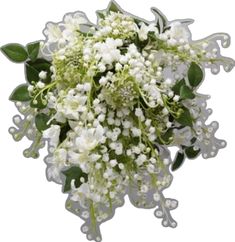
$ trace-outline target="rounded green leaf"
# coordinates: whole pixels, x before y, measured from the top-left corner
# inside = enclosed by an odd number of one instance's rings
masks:
[[[29,56],[29,58],[33,61],[37,59],[39,52],[40,46],[40,42],[33,42],[35,43],[30,43],[27,45],[27,49]]]
[[[191,99],[195,98],[195,94],[193,92],[188,86],[184,85],[182,87],[181,85],[180,92],[180,97],[183,99]]]
[[[181,80],[177,82],[176,83],[173,87],[172,90],[173,90],[175,94],[180,95],[180,91],[181,87],[186,85],[186,83],[184,79]]]
[[[190,112],[185,106],[184,108],[183,106],[182,111],[179,117],[177,118],[176,119],[177,122],[184,126],[188,126],[192,127],[193,121],[192,117],[191,116]]]
[[[36,127],[38,130],[39,131],[41,132],[49,128],[48,122],[50,119],[51,118],[47,115],[43,113],[40,113],[36,115],[35,119],[35,123]]]
[[[23,84],[19,86],[18,86],[12,93],[9,98],[11,101],[15,101],[26,102],[31,100],[31,98],[28,91],[28,86],[27,84]]]
[[[41,71],[49,71],[50,69],[51,63],[45,59],[41,58],[38,59],[34,61],[29,61],[26,63],[33,67],[40,72]]]
[[[33,61],[27,61],[27,63],[26,64],[30,66],[40,73],[42,71],[46,71],[47,73],[47,77],[45,81],[44,79],[44,82],[49,83],[51,82],[51,76],[52,74],[50,70],[51,64],[50,62],[42,58],[40,58]],[[36,75],[36,72],[35,73]]]
[[[200,84],[203,79],[203,72],[200,66],[198,65],[194,62],[192,62],[188,71],[188,78],[189,82],[192,87],[196,87]]]
[[[31,85],[34,81],[35,83],[39,81],[40,77],[39,79],[39,72],[32,66],[26,63],[25,68],[26,77],[28,82],[29,82]]]
[[[20,63],[26,61],[28,57],[28,54],[26,50],[23,45],[17,44],[8,44],[2,47],[1,46],[1,51],[12,61],[18,63]]]

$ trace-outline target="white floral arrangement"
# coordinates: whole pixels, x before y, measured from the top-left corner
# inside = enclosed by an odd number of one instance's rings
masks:
[[[127,194],[132,204],[139,208],[157,208],[154,212],[155,216],[162,219],[162,226],[175,228],[177,224],[170,212],[178,206],[177,200],[164,197],[163,190],[170,186],[173,178],[171,171],[178,169],[186,158],[193,159],[200,155],[204,158],[215,157],[220,149],[226,147],[226,141],[217,139],[214,135],[218,128],[218,122],[205,123],[213,110],[206,107],[209,96],[198,93],[198,88],[204,79],[206,67],[216,75],[222,66],[227,73],[235,66],[233,59],[221,56],[219,43],[226,49],[230,44],[230,36],[224,33],[214,34],[201,40],[193,41],[188,27],[193,21],[189,19],[170,21],[156,8],[151,9],[155,17],[155,21],[146,21],[122,10],[113,0],[105,11],[97,11],[98,20],[97,24],[91,23],[83,12],[76,12],[65,15],[63,21],[58,23],[49,22],[44,30],[45,40],[31,43],[25,47],[19,44],[9,44],[2,47],[2,52],[13,62],[24,63],[27,82],[17,87],[10,96],[10,100],[14,102],[21,115],[14,116],[13,120],[16,126],[9,129],[16,142],[26,136],[33,144],[23,152],[25,157],[38,158],[40,149],[48,142],[48,154],[45,158],[48,180],[62,185],[63,192],[69,194],[65,207],[85,221],[81,228],[89,240],[101,241],[100,224],[112,218],[116,208],[124,205],[124,198]],[[175,146],[178,150],[172,160],[170,148]]]

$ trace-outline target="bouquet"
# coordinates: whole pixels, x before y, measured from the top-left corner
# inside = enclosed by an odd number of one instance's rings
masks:
[[[218,33],[197,41],[193,40],[188,26],[194,21],[187,19],[170,21],[156,8],[151,9],[155,19],[150,22],[128,13],[121,9],[113,0],[105,11],[97,11],[98,20],[97,24],[91,23],[83,12],[68,13],[60,23],[48,22],[44,31],[45,40],[31,43],[25,46],[18,44],[7,44],[0,49],[12,62],[24,63],[26,82],[18,86],[9,97],[14,102],[21,115],[14,116],[13,121],[16,126],[9,129],[16,142],[26,136],[33,144],[23,152],[25,157],[38,158],[40,149],[48,143],[48,154],[45,158],[47,169],[47,179],[62,185],[62,191],[67,194],[66,208],[85,221],[80,230],[86,234],[88,240],[101,241],[100,224],[112,218],[116,208],[123,205],[126,194],[134,206],[141,208],[155,208],[154,215],[162,220],[162,226],[175,228],[177,224],[170,212],[178,206],[177,199],[165,198],[163,191],[170,186],[173,178],[172,172],[180,167],[186,159],[194,159],[200,155],[204,158],[215,157],[220,149],[226,147],[226,142],[215,137],[218,126],[217,122],[205,123],[212,112],[207,106],[208,95],[200,94],[198,89],[204,79],[206,67],[216,75],[222,66],[227,73],[233,68],[235,63],[232,59],[220,55],[220,44],[225,48],[230,45],[230,36],[224,33]],[[172,159],[170,152],[171,147],[176,147],[178,151]]]

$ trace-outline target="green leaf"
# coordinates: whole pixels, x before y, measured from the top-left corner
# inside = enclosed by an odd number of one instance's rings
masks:
[[[27,45],[27,49],[29,56],[29,58],[33,61],[37,59],[39,52],[40,46],[40,42],[33,42],[35,43],[30,43]]]
[[[98,18],[98,20],[101,19],[105,19],[105,12],[101,10],[97,10],[99,11],[96,11],[96,14]]]
[[[9,100],[14,101],[26,102],[31,100],[31,98],[28,91],[28,85],[26,84],[21,84],[23,85],[19,85],[12,93],[9,98]]]
[[[180,92],[180,97],[183,99],[191,99],[195,98],[195,94],[193,92],[188,86],[184,85],[182,87],[181,85]]]
[[[64,124],[61,128],[60,137],[59,138],[61,144],[67,137],[67,132],[71,130],[71,128],[68,122]]]
[[[41,58],[38,59],[34,60],[36,61],[28,61],[27,64],[33,67],[38,71],[40,72],[43,71],[48,71],[46,72],[50,71],[50,69],[51,63],[45,59]]]
[[[160,144],[170,144],[172,141],[171,137],[172,138],[173,136],[173,129],[169,129],[165,132],[166,133],[162,135],[160,140],[158,137],[158,141]],[[164,140],[164,143],[163,142]]]
[[[190,112],[185,106],[184,108],[183,106],[182,111],[179,117],[177,118],[176,119],[177,122],[184,126],[188,126],[192,127],[193,121],[192,117],[191,116]]]
[[[188,146],[185,150],[185,155],[186,153],[187,158],[192,159],[196,158],[200,153],[200,149],[196,150],[195,151],[193,146],[189,147]]]
[[[108,7],[108,11],[106,12],[112,12],[110,11],[118,13],[119,11],[119,13],[123,13],[123,11],[120,7],[115,1],[111,1]]]
[[[48,124],[49,119],[50,121],[50,117],[47,115],[43,113],[40,113],[36,115],[35,120],[35,122],[36,128],[39,129],[37,130],[41,132],[49,128],[51,126],[49,125]]]
[[[155,22],[156,20],[156,25],[160,33],[163,33],[165,28],[167,25],[167,20],[165,16],[163,16],[165,15],[161,13],[161,11],[156,8],[151,8],[151,10],[154,14],[156,19]]]
[[[171,168],[173,172],[174,171],[177,170],[183,163],[185,159],[185,154],[179,151],[176,155]]]
[[[189,82],[192,87],[196,87],[200,84],[203,79],[203,72],[200,66],[198,65],[194,62],[192,62],[190,67],[188,71],[188,76]]]
[[[173,90],[175,94],[180,95],[180,91],[181,87],[186,85],[186,83],[184,79],[181,80],[176,82],[177,83],[173,86],[172,90]]]
[[[34,81],[35,83],[39,81],[40,80],[39,76],[39,72],[32,66],[30,66],[30,65],[26,63],[25,68],[26,75],[27,81],[31,84],[33,84]]]
[[[24,46],[23,46],[19,44],[8,44],[2,47],[1,46],[1,50],[8,58],[8,59],[14,62],[19,63],[26,61],[28,57],[28,54]]]
[[[70,168],[67,170],[61,172],[66,176],[64,177],[66,177],[64,186],[63,191],[65,193],[71,190],[71,181],[74,180],[75,180],[75,185],[77,189],[82,183],[80,180],[81,176],[82,177],[87,181],[88,177],[88,175],[82,171],[79,167],[75,166]]]
[[[42,58],[40,58],[33,61],[27,61],[27,63],[26,64],[30,66],[40,73],[41,71],[45,71],[47,72],[47,76],[46,80],[43,81],[46,83],[50,83],[51,81],[51,76],[52,74],[50,70],[51,64],[50,62]]]

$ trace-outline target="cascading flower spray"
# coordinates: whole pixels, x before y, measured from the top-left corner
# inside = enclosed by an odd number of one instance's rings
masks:
[[[23,152],[26,157],[38,158],[40,149],[48,142],[48,155],[45,159],[48,179],[62,185],[64,193],[69,194],[65,207],[85,221],[81,228],[89,240],[101,241],[100,224],[112,217],[116,208],[124,205],[124,196],[128,195],[132,204],[141,208],[156,208],[154,215],[162,220],[163,226],[176,227],[178,223],[171,217],[171,212],[179,203],[174,199],[164,197],[163,190],[169,187],[173,178],[171,172],[179,168],[186,158],[193,159],[201,154],[204,159],[216,156],[218,150],[226,146],[226,141],[215,138],[215,133],[218,128],[218,122],[205,123],[212,112],[207,106],[208,95],[199,94],[198,89],[204,78],[207,67],[216,75],[222,66],[225,71],[230,71],[235,63],[232,59],[221,56],[219,42],[225,48],[230,46],[230,38],[227,34],[219,33],[197,41],[192,40],[188,25],[194,21],[188,19],[169,22],[159,10],[151,8],[156,20],[150,22],[125,12],[113,0],[105,11],[97,11],[98,23],[93,25],[81,11],[65,15],[63,21],[58,23],[48,23],[44,31],[45,40],[31,43],[25,47],[19,44],[9,44],[2,47],[2,52],[11,60],[18,63],[24,63],[27,82],[17,87],[10,96],[10,100],[14,102],[21,115],[16,115],[13,119],[16,126],[8,130],[17,142],[26,136],[33,144]],[[170,152],[170,147],[177,147],[178,151],[172,160]]]

